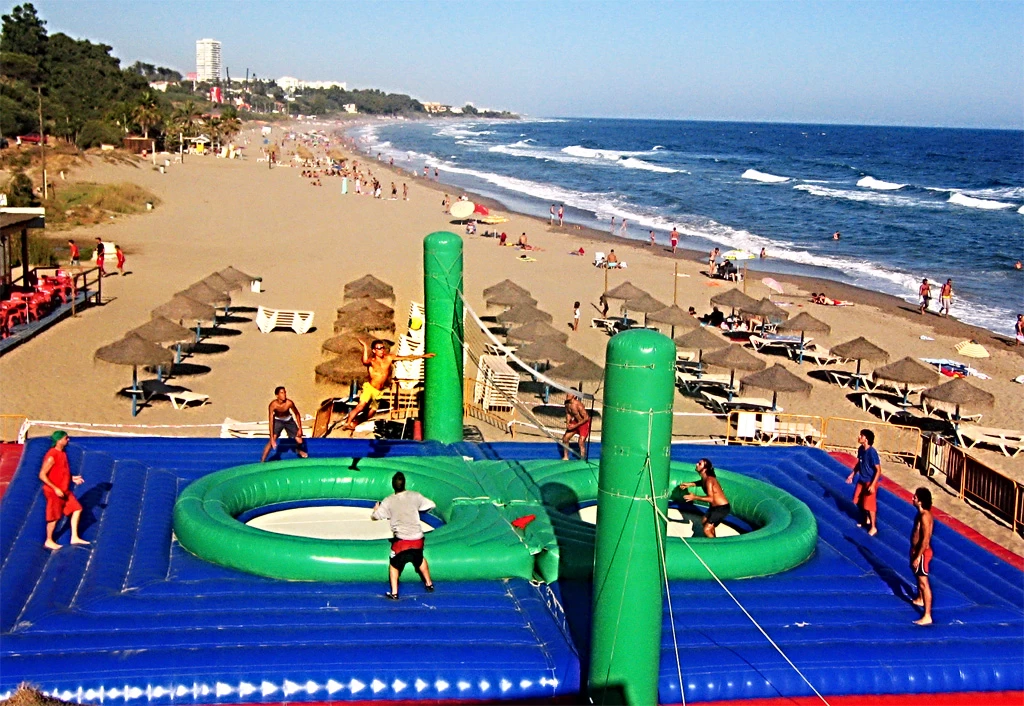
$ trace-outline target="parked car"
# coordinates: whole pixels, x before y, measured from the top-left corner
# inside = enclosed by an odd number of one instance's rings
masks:
[[[40,144],[42,141],[42,137],[37,133],[29,133],[31,134],[21,135],[16,138],[19,144],[25,143],[34,144]]]

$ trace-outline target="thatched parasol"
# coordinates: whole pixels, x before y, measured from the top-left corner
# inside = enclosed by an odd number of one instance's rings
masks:
[[[859,389],[861,366],[862,360],[879,361],[885,361],[889,359],[889,354],[863,337],[859,337],[831,348],[831,354],[838,357],[857,361],[855,389]]]
[[[504,312],[496,316],[497,321],[502,324],[512,324],[514,323],[525,324],[537,321],[548,323],[552,322],[553,318],[551,315],[532,306],[527,304],[521,304],[512,307]]]
[[[193,340],[193,332],[189,329],[171,321],[164,317],[157,316],[145,324],[130,331],[127,335],[136,335],[145,340],[155,344],[172,344],[189,342]]]
[[[338,318],[340,319],[343,315],[350,315],[355,312],[367,311],[390,318],[394,317],[394,309],[376,299],[369,297],[361,297],[352,300],[337,309]]]
[[[153,317],[164,317],[172,321],[185,322],[196,322],[196,342],[200,338],[199,323],[203,321],[216,321],[216,312],[214,307],[197,301],[189,297],[181,295],[177,295],[168,302],[154,309],[151,313]]]
[[[322,348],[323,352],[335,355],[350,357],[357,355],[361,356],[363,349],[361,344],[354,334],[341,334],[328,339],[322,344]]]
[[[711,352],[703,358],[703,362],[709,365],[729,369],[731,374],[729,388],[733,388],[736,370],[751,371],[758,371],[766,368],[766,362],[754,356],[738,345],[731,344],[723,348]]]
[[[647,326],[647,314],[651,312],[660,311],[665,309],[666,305],[645,292],[641,296],[625,300],[623,307],[623,314],[625,318],[628,311],[641,312],[645,314],[644,326]]]
[[[661,310],[651,313],[646,316],[645,322],[651,322],[671,325],[671,332],[670,337],[675,338],[675,330],[677,326],[683,328],[694,328],[699,326],[700,322],[686,311],[674,304]]]
[[[486,304],[489,306],[504,306],[509,307],[522,304],[536,307],[537,301],[533,297],[526,293],[514,290],[505,291],[486,296]]]
[[[569,362],[579,356],[580,354],[554,338],[543,338],[520,347],[516,351],[516,356],[525,361],[543,361],[561,363]]]
[[[334,325],[334,333],[340,333],[346,331],[358,333],[381,332],[393,333],[396,329],[394,321],[389,317],[377,315],[367,311],[359,311],[343,317],[339,316]]]
[[[804,350],[805,333],[809,332],[816,333],[822,333],[826,335],[831,332],[831,327],[827,324],[815,318],[806,312],[802,312],[793,318],[782,323],[778,327],[778,331],[799,331],[801,334],[800,349],[798,363],[802,365]]]
[[[235,281],[230,281],[222,276],[218,273],[213,273],[202,280],[202,282],[219,292],[227,293],[241,289],[241,285]]]
[[[579,355],[578,357],[564,364],[551,369],[545,373],[548,377],[573,383],[578,383],[581,390],[584,382],[604,382],[604,369],[585,356]]]
[[[229,306],[231,301],[230,296],[224,292],[220,292],[204,282],[200,281],[193,284],[187,289],[176,293],[176,295],[181,295],[189,297],[204,304],[208,304],[215,307],[222,306]]]
[[[812,384],[795,375],[780,364],[776,364],[768,369],[748,375],[741,380],[741,388],[752,387],[773,391],[772,406],[773,410],[777,409],[777,397],[780,392],[790,393],[811,394]]]
[[[233,282],[244,288],[250,286],[257,278],[240,271],[232,266],[230,266],[216,273],[226,280]]]
[[[738,289],[734,288],[713,296],[710,301],[714,304],[731,308],[734,314],[737,308],[741,308],[745,306],[753,306],[758,301],[750,297]]]
[[[510,343],[515,342],[534,342],[546,338],[552,338],[564,344],[568,339],[568,335],[560,330],[555,328],[549,324],[542,321],[533,321],[524,325],[509,331],[506,338]]]
[[[975,409],[982,408],[988,409],[995,405],[995,397],[991,394],[972,385],[964,378],[955,378],[950,381],[928,389],[921,393],[921,398],[956,406],[953,417],[954,427],[958,426],[961,416],[961,408]]]
[[[713,333],[705,327],[698,327],[688,333],[672,339],[677,347],[683,350],[698,350],[698,376],[703,364],[703,350],[716,350],[730,345],[729,340],[722,336]]]
[[[345,356],[335,358],[317,365],[315,369],[315,378],[317,383],[329,382],[340,384],[348,384],[354,381],[360,382],[367,380],[367,368],[362,363],[361,354],[359,357]]]
[[[173,363],[174,357],[170,351],[146,340],[135,334],[130,334],[112,344],[99,348],[95,353],[95,358],[107,362],[120,365],[129,365],[133,366],[132,395],[132,416],[137,416],[137,397],[138,383],[137,368],[140,364],[144,366],[155,365],[169,365]]]
[[[907,404],[910,384],[930,384],[936,379],[937,371],[933,368],[927,367],[911,357],[905,357],[895,362],[874,370],[874,377],[904,384],[903,405]]]
[[[368,274],[360,278],[349,283],[344,286],[344,296],[345,300],[368,296],[377,299],[387,299],[393,301],[395,300],[394,290],[391,286],[370,274]]]
[[[530,296],[530,292],[509,279],[506,279],[483,290],[483,295],[486,300],[493,295],[511,292],[518,292]]]
[[[768,320],[784,320],[789,317],[789,313],[773,303],[768,298],[764,298],[754,303],[738,307],[742,313]]]
[[[648,293],[633,285],[629,281],[625,281],[611,290],[607,291],[603,296],[607,299],[620,299],[627,300],[640,298]]]

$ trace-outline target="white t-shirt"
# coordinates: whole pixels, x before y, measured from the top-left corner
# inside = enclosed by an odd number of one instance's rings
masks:
[[[399,493],[393,494],[384,499],[372,514],[373,520],[387,520],[395,537],[399,539],[413,540],[423,538],[424,534],[420,524],[419,513],[431,510],[435,507],[435,503],[417,492],[407,490]]]

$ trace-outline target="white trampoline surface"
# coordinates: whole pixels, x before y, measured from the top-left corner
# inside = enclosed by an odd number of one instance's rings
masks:
[[[698,537],[703,537],[703,532],[700,526],[702,517],[697,514],[681,513],[676,507],[669,507],[668,512],[669,522],[667,530],[668,536],[687,538],[693,537],[695,526]],[[581,508],[578,515],[582,521],[592,524],[596,524],[597,516],[597,504]],[[735,529],[724,524],[719,524],[716,530],[717,537],[734,536],[740,534]]]
[[[318,506],[289,509],[273,512],[255,518],[246,523],[248,526],[274,533],[320,539],[339,540],[345,539],[364,540],[379,540],[392,538],[389,522],[371,520],[371,508],[344,506]],[[421,527],[425,533],[432,531],[431,526],[421,521]]]

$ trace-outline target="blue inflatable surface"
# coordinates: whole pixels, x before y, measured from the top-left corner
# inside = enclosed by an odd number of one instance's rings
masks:
[[[75,701],[238,703],[301,701],[543,698],[577,693],[586,667],[590,598],[588,585],[535,586],[521,580],[439,584],[437,593],[427,595],[407,575],[400,603],[384,600],[385,576],[376,584],[289,583],[243,574],[206,563],[184,552],[172,539],[171,512],[180,490],[197,477],[259,458],[261,440],[75,439],[68,449],[72,467],[87,479],[77,491],[86,508],[81,527],[92,548],[64,548],[52,554],[43,549],[44,502],[36,475],[48,440],[32,440],[0,507],[0,696],[26,681]],[[879,500],[880,535],[872,539],[856,526],[845,469],[820,451],[788,448],[674,447],[674,459],[693,462],[706,454],[719,466],[773,483],[805,502],[818,518],[819,540],[815,555],[804,566],[775,577],[728,582],[729,588],[823,695],[1024,690],[1024,575],[945,526],[937,525],[932,570],[937,625],[925,629],[910,624],[917,614],[909,604],[908,536],[914,509],[883,490]],[[716,583],[674,581],[670,587],[686,702],[811,694],[807,686]],[[554,446],[530,444],[459,444],[448,448],[428,443],[309,440],[314,456],[456,455],[505,460],[555,457]],[[662,703],[681,701],[675,649],[667,609],[659,683]]]

